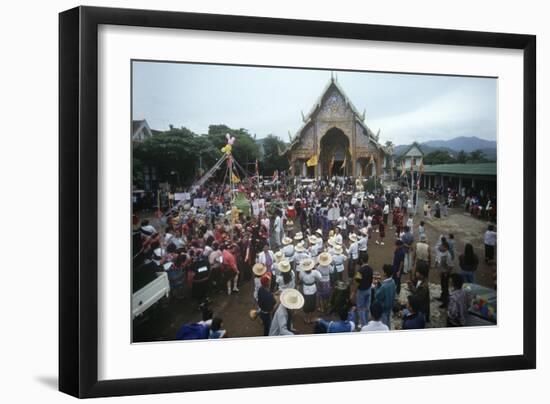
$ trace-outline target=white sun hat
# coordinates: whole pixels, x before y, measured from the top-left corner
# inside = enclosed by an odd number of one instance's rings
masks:
[[[304,304],[304,298],[302,294],[298,290],[291,288],[283,290],[281,294],[280,299],[281,303],[284,307],[288,309],[293,310],[301,309]]]
[[[331,264],[332,262],[332,257],[328,252],[324,252],[319,255],[319,264],[323,266],[327,266]]]
[[[291,268],[290,263],[286,260],[282,260],[282,261],[278,263],[278,268],[281,273],[289,272]]]
[[[302,260],[300,264],[302,270],[304,271],[308,271],[313,269],[315,265],[312,259],[309,258],[305,258],[307,259]]]

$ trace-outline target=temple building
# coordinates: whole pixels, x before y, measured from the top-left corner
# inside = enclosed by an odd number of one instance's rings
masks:
[[[291,143],[284,153],[289,161],[291,175],[302,177],[341,176],[369,177],[374,176],[381,177],[390,167],[392,150],[383,146],[379,142],[379,133],[374,134],[365,123],[365,112],[360,114],[345,94],[335,78],[331,79],[307,116],[302,115],[303,125],[291,139]]]

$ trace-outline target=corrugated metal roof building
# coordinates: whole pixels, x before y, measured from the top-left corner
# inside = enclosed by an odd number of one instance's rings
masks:
[[[497,166],[497,162],[491,162],[487,163],[457,164],[448,164],[426,165],[424,169],[423,182],[424,188],[431,188],[435,186],[442,186],[445,188],[450,187],[459,190],[466,188],[466,192],[470,189],[479,190],[483,190],[490,193],[496,192]]]

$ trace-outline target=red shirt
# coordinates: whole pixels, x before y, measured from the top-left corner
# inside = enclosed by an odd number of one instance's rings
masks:
[[[222,251],[223,262],[222,267],[223,270],[230,270],[236,273],[240,272],[239,271],[237,265],[237,263],[235,257],[229,250],[226,249]]]

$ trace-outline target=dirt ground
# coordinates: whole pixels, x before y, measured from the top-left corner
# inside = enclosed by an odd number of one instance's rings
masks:
[[[451,208],[447,217],[426,219],[420,209],[414,219],[415,240],[418,236],[417,227],[421,220],[425,220],[425,227],[430,247],[434,246],[439,236],[453,233],[455,238],[455,252],[456,256],[463,252],[465,242],[471,242],[481,262],[476,273],[476,283],[490,288],[494,288],[496,264],[487,265],[484,261],[483,235],[489,223],[472,217],[461,208]],[[140,319],[134,321],[133,340],[137,342],[172,340],[182,324],[201,320],[201,315],[196,303],[189,296],[181,300],[172,299],[151,309]],[[241,292],[228,296],[224,293],[215,292],[210,295],[212,301],[211,308],[217,316],[223,318],[223,325],[230,337],[246,337],[263,335],[261,320],[251,321],[247,315],[254,306],[252,280],[239,286]],[[392,228],[387,228],[385,246],[378,245],[374,242],[378,237],[378,233],[373,233],[373,239],[369,241],[369,263],[376,272],[382,272],[382,264],[392,263],[395,236]],[[432,320],[430,327],[445,327],[445,312],[439,308],[439,303],[435,298],[439,296],[439,277],[437,269],[431,268],[429,277],[432,301]],[[303,323],[303,311],[297,311],[295,315],[294,326],[299,334],[313,333],[313,326]],[[395,315],[392,324],[396,329],[400,328],[400,318]],[[329,319],[337,318],[316,312],[314,316]],[[404,286],[400,298],[406,298],[407,290]],[[402,281],[403,285],[409,279],[409,275],[404,275]],[[421,199],[418,207],[422,206]],[[432,261],[434,255],[432,249]]]

